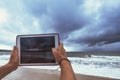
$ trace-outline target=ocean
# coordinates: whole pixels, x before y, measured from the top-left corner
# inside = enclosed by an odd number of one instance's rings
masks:
[[[83,74],[90,75],[99,76],[113,78],[120,79],[120,56],[106,56],[94,55],[90,54],[92,55],[87,55],[75,57],[68,57],[71,62],[74,72],[79,74]],[[4,65],[5,64],[9,61],[10,56],[10,52],[0,52],[0,66]],[[44,69],[48,69],[55,70],[59,67],[57,66],[26,66],[25,67],[33,68]],[[60,70],[59,68],[58,70]]]

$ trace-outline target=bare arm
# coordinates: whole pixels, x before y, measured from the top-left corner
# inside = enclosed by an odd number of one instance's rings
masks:
[[[61,69],[61,79],[59,80],[76,80],[76,77],[73,70],[71,64],[67,61],[65,60],[61,62],[61,67],[60,65]]]
[[[14,48],[11,53],[10,61],[5,65],[1,67],[0,68],[0,79],[1,79],[10,73],[18,68],[18,51],[17,47],[14,47]]]
[[[58,49],[53,48],[52,51],[55,57],[57,62],[59,63],[59,61],[61,61],[61,63],[59,64],[61,69],[61,77],[60,77],[60,80],[76,80],[76,77],[72,68],[71,63],[68,61],[67,60],[63,60],[63,59],[67,59],[67,55],[66,56],[65,49],[63,48],[63,44],[62,43],[60,43],[59,47],[58,47]],[[62,60],[62,61],[61,60]]]

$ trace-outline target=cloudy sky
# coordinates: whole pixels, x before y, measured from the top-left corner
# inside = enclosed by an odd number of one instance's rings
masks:
[[[66,50],[69,51],[120,51],[120,0],[0,0],[0,49],[12,49],[12,48],[15,44],[16,39],[16,35],[23,34],[35,34],[50,33],[54,33],[56,32],[60,34],[61,41],[63,42]]]

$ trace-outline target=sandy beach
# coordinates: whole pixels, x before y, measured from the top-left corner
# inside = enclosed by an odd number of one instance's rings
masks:
[[[10,74],[8,75],[4,78],[1,80],[59,80],[60,75],[60,71],[52,70],[41,69],[31,68],[20,67],[15,71],[14,71]],[[77,80],[120,80],[118,79],[107,78],[103,77],[93,76],[80,74],[76,74]]]

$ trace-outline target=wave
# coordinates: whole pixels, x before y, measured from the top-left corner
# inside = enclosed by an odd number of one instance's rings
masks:
[[[113,56],[108,57],[110,56],[96,56],[92,55],[94,56],[84,58],[76,57],[69,57],[69,58],[73,64],[74,63],[81,65],[94,65],[97,69],[99,66],[99,68],[103,67],[116,68],[120,68],[120,57],[116,56],[111,57]]]
[[[116,78],[120,79],[119,74],[120,76],[120,57],[118,56],[102,56],[90,55],[92,56],[80,57],[68,57],[69,61],[70,60],[73,67],[75,73],[82,74],[93,75],[98,76],[102,76],[107,77]],[[0,65],[2,65],[8,62],[10,57],[9,55],[0,55]],[[40,67],[36,66],[28,66],[26,67],[33,68],[48,69],[54,70],[58,68],[58,66],[53,66],[55,67],[51,66],[38,66]],[[109,74],[110,73],[112,74]]]

